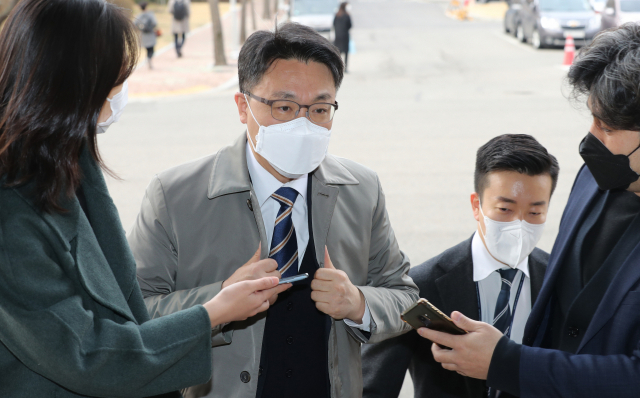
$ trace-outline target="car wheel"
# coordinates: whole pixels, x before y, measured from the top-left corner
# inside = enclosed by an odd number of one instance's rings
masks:
[[[523,24],[518,24],[516,28],[516,36],[518,40],[524,43],[525,41],[526,43],[526,38],[524,33],[524,29],[522,25]]]
[[[539,32],[537,28],[535,28],[532,33],[531,39],[531,43],[534,49],[539,49],[543,48],[543,46]]]

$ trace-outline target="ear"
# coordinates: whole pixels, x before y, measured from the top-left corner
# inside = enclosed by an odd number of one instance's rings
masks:
[[[473,192],[470,197],[470,199],[471,205],[475,220],[479,222],[481,216],[479,208],[480,204],[480,200],[479,195],[475,192]]]
[[[248,105],[246,101],[245,96],[241,93],[237,92],[234,96],[235,101],[238,109],[240,122],[243,124],[247,124],[248,112]]]

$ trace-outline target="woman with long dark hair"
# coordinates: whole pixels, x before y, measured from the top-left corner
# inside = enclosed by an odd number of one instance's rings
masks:
[[[105,186],[96,135],[118,119],[126,103],[126,80],[137,63],[138,42],[134,25],[117,7],[102,0],[21,0],[0,33],[0,397],[74,397],[79,396],[142,397],[165,393],[208,381],[211,375],[212,337],[221,333],[221,325],[265,311],[277,293],[291,285],[276,286],[278,278],[266,278],[230,285],[205,304],[150,321],[136,278],[135,265],[114,205]]]

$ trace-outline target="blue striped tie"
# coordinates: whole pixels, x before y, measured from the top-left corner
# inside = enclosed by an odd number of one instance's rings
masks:
[[[509,306],[511,287],[514,278],[518,270],[516,269],[501,269],[499,272],[501,276],[502,283],[501,290],[499,293],[494,313],[493,326],[500,330],[503,334],[507,334],[509,328],[511,324],[512,313]]]
[[[292,212],[294,204],[298,194],[295,189],[287,187],[282,187],[270,196],[281,204],[275,222],[269,257],[274,259],[278,264],[278,269],[281,273],[281,277],[288,277],[298,275],[298,252],[296,232],[292,220]]]
[[[493,326],[505,334],[507,334],[511,325],[512,313],[509,305],[511,288],[514,279],[517,273],[518,269],[500,269],[498,272],[500,273],[502,282],[501,289],[499,293],[494,313]],[[488,398],[494,398],[499,397],[501,392],[492,388],[488,388]]]

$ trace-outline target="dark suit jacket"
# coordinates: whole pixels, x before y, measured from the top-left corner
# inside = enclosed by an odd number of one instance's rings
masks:
[[[565,257],[598,189],[596,182],[587,167],[583,167],[579,173],[562,218],[557,238],[550,257],[548,270],[538,299],[533,308],[525,330],[524,343],[529,346],[521,346],[520,373],[520,391],[521,397],[640,397],[640,230],[627,231],[622,239],[635,239],[635,247],[621,266],[600,302],[575,354],[554,350],[540,348],[542,342],[550,331],[551,315],[554,303],[554,288]]]
[[[81,396],[120,397],[143,397],[172,391],[209,380],[211,373],[211,325],[205,309],[199,306],[159,319],[150,321],[136,278],[135,264],[127,243],[116,209],[108,193],[101,171],[85,150],[81,158],[84,191],[91,226],[76,198],[64,202],[65,214],[44,214],[33,207],[30,193],[33,186],[0,189],[0,397],[76,397]]]
[[[413,330],[401,336],[373,345],[364,346],[362,359],[364,383],[364,398],[397,398],[408,368],[414,383],[415,397],[467,397],[484,398],[485,381],[461,376],[455,372],[446,370],[434,360],[431,351],[431,342],[420,336]],[[457,310],[477,321],[479,316],[476,287],[473,281],[473,267],[470,238],[422,264],[411,269],[409,273],[420,290],[420,297],[425,298],[448,315]],[[548,258],[548,254],[536,247],[529,257],[529,265],[531,280],[532,303],[536,300],[543,280]]]

